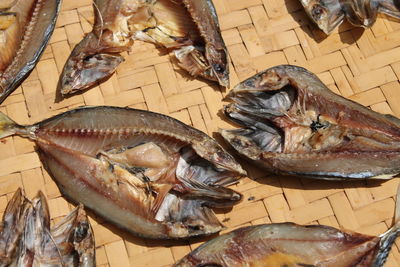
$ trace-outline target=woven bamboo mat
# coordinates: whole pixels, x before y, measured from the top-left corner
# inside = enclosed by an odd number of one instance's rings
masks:
[[[293,64],[305,67],[318,75],[332,90],[375,110],[400,116],[400,23],[381,15],[371,29],[365,30],[353,27],[346,23],[327,38],[309,21],[297,0],[213,0],[218,11],[222,32],[231,57],[231,85],[235,84],[259,71],[278,64]],[[37,66],[28,78],[0,107],[1,111],[20,123],[33,123],[71,108],[83,105],[104,105],[127,106],[155,111],[170,115],[212,135],[219,128],[232,127],[216,114],[223,105],[222,99],[226,92],[209,83],[191,78],[171,63],[171,57],[149,44],[136,41],[130,53],[124,55],[126,60],[109,80],[90,90],[58,103],[54,101],[58,76],[71,50],[91,28],[93,14],[90,0],[64,0],[56,29],[48,47]],[[245,225],[275,222],[292,221],[302,224],[325,224],[375,235],[383,233],[391,224],[395,206],[394,197],[399,179],[383,182],[328,182],[273,176],[268,176],[261,170],[245,165],[255,181],[246,178],[235,188],[245,195],[243,202],[228,212],[217,214],[229,230]],[[4,211],[7,201],[18,187],[22,186],[29,197],[33,197],[40,188],[48,196],[51,215],[56,219],[67,214],[74,207],[62,197],[55,184],[43,168],[31,141],[13,136],[0,144],[0,212]],[[105,266],[168,266],[205,240],[197,240],[184,243],[147,241],[128,235],[92,216],[97,248],[97,265]],[[387,266],[400,266],[400,240],[390,254]]]

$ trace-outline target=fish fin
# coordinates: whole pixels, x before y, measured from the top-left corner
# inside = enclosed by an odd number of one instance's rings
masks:
[[[157,195],[155,199],[155,201],[152,207],[151,208],[151,212],[154,214],[156,214],[161,206],[168,192],[171,190],[172,186],[171,184],[163,184],[161,185],[157,185]]]
[[[181,48],[174,51],[175,55],[179,62],[178,65],[182,68],[189,72],[189,74],[195,77],[200,76],[205,73],[209,66],[207,66],[206,60],[200,51],[193,46],[189,45],[191,46],[185,46]]]
[[[50,216],[49,207],[45,196],[42,191],[39,191],[35,199],[36,200],[34,203],[34,207],[38,216],[39,216],[43,226],[47,228],[45,229],[50,229]]]
[[[177,238],[192,236],[209,235],[220,231],[225,228],[219,221],[211,209],[203,205],[201,201],[190,199],[185,199],[179,198],[174,195],[170,194],[168,203],[167,205],[162,205],[158,214],[157,213],[158,220],[165,221],[169,221],[168,225],[170,233],[170,236]]]
[[[400,183],[397,190],[396,201],[396,207],[395,212],[394,223],[392,227],[390,229],[380,236],[381,240],[380,241],[380,247],[378,252],[375,257],[373,267],[383,266],[388,256],[392,246],[400,234]]]
[[[16,133],[17,129],[21,127],[21,126],[16,123],[12,120],[6,115],[4,113],[0,112],[0,139],[13,135]]]
[[[185,177],[177,177],[182,183],[185,187],[181,187],[176,191],[182,190],[181,192],[188,198],[199,198],[204,199],[206,203],[210,206],[217,207],[232,206],[241,200],[242,196],[234,190],[220,186],[214,186],[210,185]]]

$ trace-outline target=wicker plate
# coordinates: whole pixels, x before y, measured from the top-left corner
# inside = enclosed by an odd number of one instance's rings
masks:
[[[293,64],[305,67],[317,74],[332,90],[375,110],[400,116],[400,23],[382,15],[371,29],[365,30],[344,24],[327,38],[310,23],[297,0],[213,0],[218,12],[223,35],[231,57],[231,85],[235,84],[259,71],[278,64]],[[190,78],[171,62],[171,57],[150,44],[136,42],[130,53],[125,55],[126,60],[108,81],[84,93],[58,103],[54,102],[56,86],[59,74],[71,50],[91,28],[93,13],[90,0],[64,0],[56,29],[48,47],[37,66],[25,82],[0,106],[1,110],[20,123],[32,123],[66,110],[83,105],[111,105],[135,107],[168,114],[210,134],[214,133],[219,127],[232,127],[218,116],[217,112],[223,105],[222,99],[226,92],[206,82]],[[245,179],[235,188],[244,194],[244,201],[231,211],[222,212],[217,215],[227,226],[227,231],[244,225],[274,222],[292,221],[302,224],[316,223],[341,227],[373,235],[383,233],[391,224],[395,205],[394,198],[398,182],[397,178],[383,183],[373,182],[326,182],[274,176],[268,176],[262,171],[245,165],[256,181]],[[0,144],[0,212],[4,211],[7,201],[18,187],[22,186],[29,197],[33,197],[39,189],[43,190],[49,199],[51,214],[55,219],[68,213],[73,208],[60,194],[55,184],[42,167],[31,141],[13,136]],[[145,241],[123,233],[92,216],[97,248],[97,265],[102,266],[168,266],[205,240],[195,240],[181,243]],[[400,239],[393,248],[386,266],[400,266]]]

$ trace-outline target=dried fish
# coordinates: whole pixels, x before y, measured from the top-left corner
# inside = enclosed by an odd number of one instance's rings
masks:
[[[65,195],[77,202],[82,203],[109,221],[133,233],[150,238],[184,238],[192,236],[211,234],[220,231],[222,227],[210,208],[217,207],[231,206],[241,200],[240,194],[224,186],[236,183],[239,177],[246,173],[232,157],[219,146],[217,142],[205,134],[170,117],[151,112],[125,108],[100,106],[94,107],[78,108],[30,126],[20,126],[0,112],[0,138],[15,134],[28,137],[36,142],[43,161]]]
[[[242,82],[231,91],[230,96],[233,102],[225,107],[224,112],[227,117],[244,128],[232,130],[221,130],[222,136],[242,155],[273,172],[325,179],[358,178],[390,179],[400,172],[400,120],[390,115],[382,115],[354,102],[333,93],[314,75],[303,68],[287,65],[283,65],[268,69]]]
[[[394,225],[387,231],[379,236],[371,236],[345,230],[340,230],[332,227],[321,225],[312,225],[304,226],[291,223],[264,224],[240,228],[229,233],[222,235],[207,242],[190,253],[173,266],[178,267],[198,267],[202,266],[206,267],[271,266],[321,267],[336,266],[334,267],[368,266],[378,267],[383,266],[396,239],[400,234],[400,190],[398,190]]]
[[[90,87],[100,80],[110,76],[124,59],[118,53],[129,50],[134,40],[139,40],[150,42],[173,51],[180,67],[186,70],[193,76],[200,76],[210,80],[218,81],[222,86],[229,86],[229,77],[227,51],[223,40],[221,36],[216,12],[211,0],[185,0],[181,1],[167,0],[94,0],[95,22],[93,29],[74,49],[64,67],[59,83],[59,90],[63,96]]]
[[[26,203],[25,204],[26,199],[24,198],[20,189],[18,189],[8,204],[5,211],[3,215],[3,219],[0,225],[0,266],[7,266],[11,264],[16,257],[16,253],[23,230],[25,225]]]
[[[343,1],[335,0],[300,0],[307,14],[318,26],[322,30],[327,34],[329,34],[347,18],[348,21],[355,26],[360,26],[366,28],[370,27],[375,23],[378,13],[383,13],[396,18],[400,18],[400,10],[398,4],[395,0],[347,0]]]
[[[46,47],[54,29],[56,21],[61,5],[61,0],[17,0],[13,1],[3,1],[0,4],[0,104],[13,91],[15,90],[35,66]]]
[[[95,252],[94,237],[88,220],[81,204],[64,218],[50,230],[50,217],[46,199],[40,191],[38,196],[32,200],[27,199],[19,188],[16,192],[8,205],[1,224],[0,233],[0,266],[65,266],[88,267],[95,266]]]

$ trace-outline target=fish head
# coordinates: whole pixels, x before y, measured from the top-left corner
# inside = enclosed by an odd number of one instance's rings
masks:
[[[58,88],[62,95],[67,95],[91,87],[99,81],[108,77],[115,71],[117,67],[123,60],[122,56],[106,53],[90,54],[88,55],[83,53],[76,56],[77,57],[72,56],[68,59],[60,78]]]
[[[303,68],[287,65],[282,65],[264,71],[244,81],[235,87],[229,94],[230,104],[224,107],[224,115],[243,128],[237,129],[220,131],[221,135],[234,149],[247,158],[259,163],[264,167],[275,172],[307,176],[387,179],[392,177],[400,171],[398,166],[400,159],[400,120],[391,116],[379,114],[357,103],[353,102],[333,93],[313,74]]]
[[[345,15],[340,3],[340,1],[336,0],[300,0],[307,14],[318,26],[322,30],[327,34],[331,33],[337,26],[341,24],[343,20]]]
[[[210,139],[206,139],[199,143],[194,145],[193,147],[197,154],[203,158],[207,160],[221,168],[237,173],[241,175],[246,175],[246,172],[241,166],[234,158],[233,156],[228,153],[215,141]]]
[[[77,207],[77,212],[76,221],[74,225],[73,232],[73,242],[75,251],[79,254],[79,262],[82,263],[82,266],[91,266],[95,265],[95,245],[94,234],[82,204]]]
[[[228,87],[229,85],[229,71],[227,59],[227,52],[223,49],[216,49],[214,46],[210,45],[206,47],[206,51],[204,54],[204,48],[196,46],[186,46],[176,50],[174,52],[176,58],[179,62],[179,66],[189,72],[193,76],[198,76],[203,77],[209,80],[218,81],[221,86]]]
[[[210,76],[217,80],[218,80],[219,84],[225,87],[229,87],[229,68],[227,52],[225,48],[221,48],[219,49],[212,45],[208,45],[206,48],[206,57],[208,61],[210,68],[211,71]]]
[[[52,237],[56,240],[60,254],[64,256],[64,261],[69,262],[78,262],[83,266],[93,266],[94,262],[94,258],[95,248],[93,232],[85,212],[82,203],[60,221],[52,227],[51,231]]]

